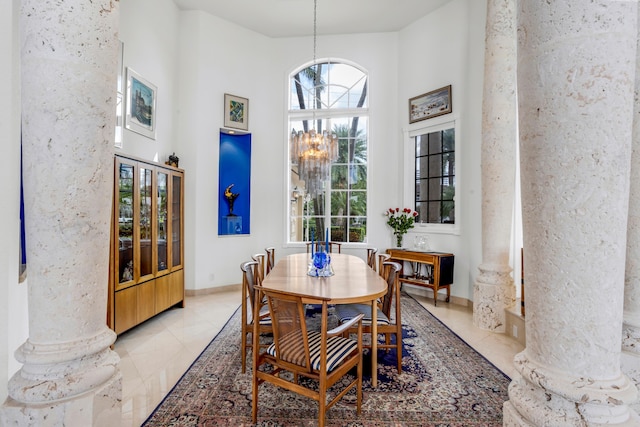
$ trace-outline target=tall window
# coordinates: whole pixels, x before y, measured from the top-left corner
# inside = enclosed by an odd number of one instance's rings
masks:
[[[330,229],[330,240],[341,242],[366,242],[367,224],[367,175],[368,129],[367,74],[355,66],[341,62],[323,61],[307,67],[300,68],[291,75],[289,89],[289,133],[314,129],[320,133],[325,130],[338,135],[338,160],[331,165],[331,178],[317,196],[308,195],[305,182],[300,179],[296,160],[290,158],[289,188],[290,192],[289,231],[289,242],[310,241],[313,235],[318,240],[324,240],[324,230]]]
[[[438,223],[455,224],[455,186],[456,182],[455,159],[455,128],[447,128],[442,130],[435,131],[415,136],[415,209],[419,214],[417,221],[424,223]]]

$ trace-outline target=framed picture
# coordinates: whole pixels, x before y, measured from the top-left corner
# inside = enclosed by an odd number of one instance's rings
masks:
[[[234,128],[248,131],[249,107],[249,99],[228,94],[224,94],[224,127]]]
[[[451,85],[443,87],[409,99],[409,123],[412,123],[450,113],[452,112],[452,100],[451,93],[452,89]]]
[[[145,79],[129,67],[127,67],[127,85],[126,104],[125,125],[126,129],[133,131],[152,139],[155,139],[156,131],[156,109],[157,87]]]

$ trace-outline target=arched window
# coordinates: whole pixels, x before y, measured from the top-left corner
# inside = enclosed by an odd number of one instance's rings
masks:
[[[330,240],[340,242],[366,243],[367,239],[367,188],[368,130],[368,81],[366,71],[343,61],[321,60],[314,64],[301,67],[291,74],[289,88],[289,133],[314,129],[321,134],[324,129],[338,136],[338,160],[331,164],[331,178],[317,195],[309,194],[308,187],[299,177],[297,161],[289,156],[289,183],[290,197],[289,224],[289,242],[310,241],[312,236],[317,240],[324,240],[325,230],[330,229]]]

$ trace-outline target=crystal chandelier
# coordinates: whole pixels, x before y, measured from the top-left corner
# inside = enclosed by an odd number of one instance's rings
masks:
[[[298,172],[299,178],[305,182],[305,188],[307,193],[314,197],[318,195],[323,189],[324,182],[330,180],[331,163],[336,161],[338,156],[338,139],[335,134],[331,134],[326,130],[318,134],[314,128],[306,132],[292,130],[290,142],[291,159],[292,163],[298,165]],[[317,10],[317,0],[314,0],[314,22],[313,35],[314,39],[313,56],[313,67],[316,63],[317,25],[316,26]],[[315,126],[315,106],[313,106],[314,110],[312,125]]]
[[[291,136],[292,162],[298,164],[298,172],[300,179],[304,181],[306,192],[315,197],[323,190],[323,183],[330,179],[331,163],[337,160],[338,149],[337,136],[334,134],[330,135],[326,130],[320,135],[313,129],[306,133],[300,131],[296,134],[294,130]]]

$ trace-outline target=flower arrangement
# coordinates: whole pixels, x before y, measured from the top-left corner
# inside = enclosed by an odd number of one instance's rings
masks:
[[[415,219],[419,213],[409,208],[403,208],[401,211],[400,208],[390,208],[384,213],[388,218],[387,223],[393,230],[393,232],[396,237],[396,243],[398,247],[402,246],[403,235],[407,233],[409,229],[414,228]]]

